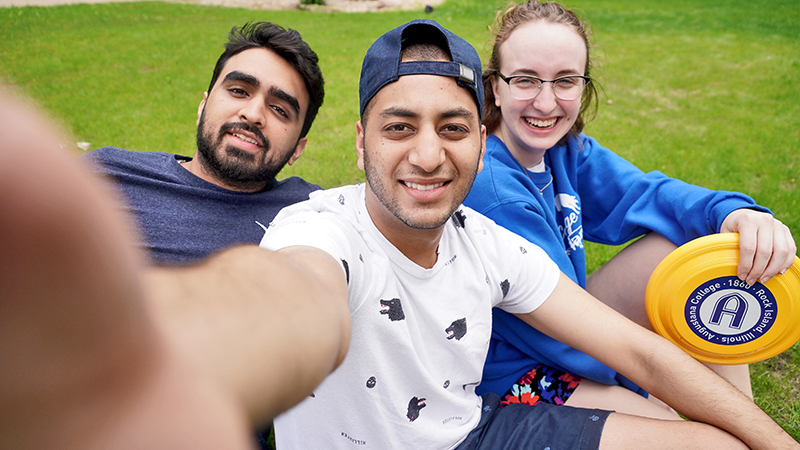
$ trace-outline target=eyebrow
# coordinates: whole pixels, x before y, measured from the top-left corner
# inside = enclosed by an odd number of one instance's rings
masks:
[[[300,114],[300,107],[299,102],[296,97],[274,86],[271,86],[268,92],[269,95],[276,97],[282,100],[288,104],[293,110],[298,117]]]
[[[555,78],[558,78],[564,76],[568,76],[575,75],[582,76],[580,71],[574,71],[571,69],[564,69],[556,73]],[[539,77],[538,73],[536,71],[532,70],[525,69],[521,69],[516,73],[512,76],[523,75],[529,75]]]
[[[444,113],[440,114],[440,118],[444,118],[463,117],[470,119],[474,118],[474,114],[467,109],[462,107],[458,107],[444,112]]]
[[[380,112],[380,116],[386,118],[398,116],[397,117],[417,118],[419,115],[410,110],[404,108],[398,107],[390,107]]]
[[[390,107],[380,112],[380,116],[385,118],[394,117],[418,118],[419,114],[405,108],[399,107]],[[452,109],[443,112],[437,117],[440,119],[459,117],[473,118],[474,114],[467,109],[462,107]]]
[[[223,83],[230,82],[242,82],[250,85],[255,88],[259,88],[261,84],[259,80],[255,77],[251,75],[238,71],[232,71],[227,74],[223,80]]]
[[[261,86],[260,80],[254,76],[246,73],[234,70],[228,73],[224,78],[223,83],[230,82],[241,82],[249,85],[258,90]],[[296,97],[277,87],[271,86],[268,91],[268,95],[276,97],[285,102],[289,105],[298,117],[300,113],[300,104]]]

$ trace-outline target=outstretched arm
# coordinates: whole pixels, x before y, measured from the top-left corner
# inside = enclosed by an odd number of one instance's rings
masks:
[[[737,276],[751,285],[758,281],[765,283],[776,274],[783,273],[793,264],[797,248],[789,228],[771,215],[766,213],[748,209],[739,209],[730,213],[723,222],[720,229],[720,233],[729,232],[739,233],[740,260],[737,270]]]
[[[199,266],[177,269],[146,269],[127,230],[106,195],[107,188],[79,165],[61,148],[68,145],[49,122],[22,102],[0,95],[0,321],[0,448],[70,448],[103,449],[150,448],[251,449],[253,424],[265,422],[303,397],[342,359],[349,339],[349,321],[343,277],[328,279],[293,262],[289,257],[254,247],[225,251]],[[311,256],[320,268],[337,265],[330,257]]]
[[[688,418],[715,426],[737,437],[753,449],[800,449],[799,445],[767,415],[750,400],[729,384],[668,341],[628,320],[594,298],[562,274],[558,286],[544,304],[531,313],[519,316],[524,320],[541,331],[598,359],[629,378]],[[675,432],[671,438],[694,440],[698,435]],[[657,425],[663,428],[686,427],[679,422]]]
[[[347,288],[339,266],[331,256],[315,249],[286,249],[276,253],[253,246],[244,246],[224,251],[198,267],[150,270],[145,279],[158,321],[182,355],[190,356],[202,371],[212,375],[231,390],[251,418],[260,426],[306,397],[343,359],[349,344],[349,312],[347,308]]]

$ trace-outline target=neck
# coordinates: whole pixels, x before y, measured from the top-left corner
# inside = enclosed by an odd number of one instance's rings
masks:
[[[443,227],[440,227],[432,230],[413,230],[404,236],[400,236],[396,239],[391,239],[385,232],[381,231],[388,240],[405,256],[416,264],[426,269],[432,269],[438,260],[438,247],[443,231]]]
[[[430,229],[420,229],[410,227],[380,206],[371,206],[370,198],[372,194],[367,187],[367,195],[366,208],[371,220],[380,233],[407,258],[416,264],[426,269],[432,268],[438,260],[438,246],[444,230],[444,225]],[[372,201],[378,201],[376,197]]]
[[[493,134],[501,140],[511,153],[514,158],[525,168],[529,168],[534,167],[542,161],[547,149],[542,150],[519,146],[513,139],[508,137],[509,133],[503,133],[502,129],[497,129]]]

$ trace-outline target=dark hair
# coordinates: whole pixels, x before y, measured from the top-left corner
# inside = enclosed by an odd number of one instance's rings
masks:
[[[492,84],[496,72],[500,67],[500,47],[518,27],[532,21],[540,21],[565,25],[576,31],[583,40],[586,46],[587,56],[584,74],[589,78],[591,65],[590,51],[590,32],[587,25],[573,12],[553,2],[539,3],[535,0],[530,0],[520,4],[514,4],[504,11],[497,11],[495,22],[491,29],[494,39],[491,57],[482,76],[485,97],[484,106],[483,123],[489,132],[496,130],[502,119],[502,113],[496,105]],[[569,132],[576,135],[582,131],[588,120],[586,114],[589,109],[594,109],[589,114],[595,114],[597,107],[597,92],[594,80],[586,86],[583,93],[581,106],[577,119]]]
[[[229,58],[243,51],[254,48],[263,48],[274,52],[294,67],[302,77],[309,95],[309,103],[301,132],[300,137],[306,136],[324,100],[324,80],[318,62],[318,56],[302,38],[297,31],[283,28],[270,22],[246,23],[242,28],[233,27],[230,32],[228,41],[225,45],[225,50],[221,55],[216,63],[208,91],[210,93]]]

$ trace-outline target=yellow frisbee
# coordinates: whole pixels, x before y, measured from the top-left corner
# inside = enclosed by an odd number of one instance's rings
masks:
[[[767,359],[788,349],[800,339],[800,258],[795,257],[793,265],[782,275],[777,275],[764,284],[748,285],[736,276],[739,254],[737,233],[724,233],[706,236],[690,241],[669,254],[657,267],[649,280],[646,292],[646,307],[648,316],[654,329],[698,360],[716,364],[747,364]]]

